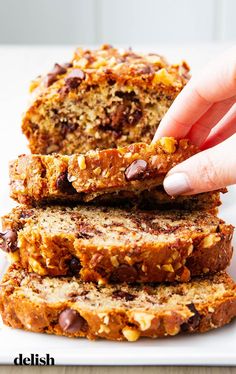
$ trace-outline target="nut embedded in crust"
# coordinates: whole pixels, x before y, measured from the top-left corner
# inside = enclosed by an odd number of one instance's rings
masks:
[[[175,152],[176,150],[177,141],[173,138],[167,137],[162,137],[159,141],[162,148],[166,153],[171,154]]]
[[[130,342],[134,342],[138,340],[140,336],[140,332],[138,330],[131,328],[127,326],[122,329],[122,332],[125,338]]]
[[[85,170],[86,168],[86,163],[85,156],[81,155],[79,155],[78,158],[78,163],[80,170]]]
[[[148,330],[151,326],[152,321],[155,317],[155,316],[149,313],[139,312],[135,312],[133,315],[134,320],[139,323],[139,324],[141,331],[143,331]]]

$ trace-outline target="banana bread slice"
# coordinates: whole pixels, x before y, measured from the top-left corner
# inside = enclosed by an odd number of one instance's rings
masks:
[[[124,285],[100,286],[90,283],[83,283],[79,279],[66,277],[55,278],[38,276],[32,273],[27,273],[16,265],[13,265],[4,277],[0,287],[0,311],[4,323],[9,326],[32,331],[74,337],[86,337],[90,339],[102,338],[112,340],[122,340],[135,341],[141,337],[157,338],[176,335],[182,332],[186,333],[203,332],[220,327],[230,322],[236,315],[236,285],[224,271],[212,276],[197,278],[188,283],[169,285],[155,285],[143,284],[132,286]]]
[[[154,144],[136,143],[123,148],[98,151],[91,151],[85,154],[67,156],[58,154],[50,155],[20,155],[17,160],[10,163],[10,177],[11,197],[24,204],[34,205],[51,201],[88,201],[113,203],[117,201],[122,201],[133,203],[148,201],[155,205],[175,204],[179,206],[185,206],[189,200],[190,205],[193,204],[192,208],[204,208],[208,210],[214,208],[220,204],[219,192],[213,192],[186,198],[180,197],[173,199],[164,192],[162,185],[164,177],[171,167],[193,155],[197,152],[197,148],[189,144],[188,140],[176,140],[172,138],[163,138]]]
[[[175,210],[169,211],[127,209],[87,206],[68,207],[56,206],[40,208],[32,208],[21,206],[14,209],[2,219],[3,232],[0,241],[2,249],[8,252],[13,261],[20,261],[23,268],[41,275],[73,275],[80,276],[83,281],[92,281],[100,283],[131,282],[189,281],[190,277],[204,273],[212,273],[226,268],[232,256],[232,248],[231,243],[233,227],[224,223],[221,219],[207,212]]]
[[[56,152],[65,154],[82,153],[92,149],[107,149],[142,141],[151,142],[157,126],[175,98],[189,79],[189,68],[184,61],[180,64],[170,65],[158,54],[138,54],[130,50],[124,51],[116,49],[105,44],[98,50],[87,50],[77,49],[71,62],[66,64],[56,64],[51,72],[36,79],[31,85],[32,101],[23,118],[22,129],[29,141],[29,146],[32,153],[49,154]]]

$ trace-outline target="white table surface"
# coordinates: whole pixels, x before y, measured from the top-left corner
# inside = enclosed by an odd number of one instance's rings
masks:
[[[51,68],[55,62],[61,62],[68,61],[73,51],[73,46],[59,47],[38,47],[0,46],[0,73],[1,77],[0,84],[0,187],[0,214],[6,213],[15,203],[9,199],[8,192],[8,161],[18,156],[18,154],[27,152],[26,141],[20,129],[21,116],[27,105],[28,97],[28,88],[30,80],[39,74]],[[173,62],[177,62],[183,58],[187,60],[191,66],[193,72],[198,71],[206,62],[210,58],[214,58],[217,54],[231,45],[190,45],[174,46],[152,46],[143,48],[141,46],[134,49],[153,51],[166,55],[169,60]],[[228,198],[223,213],[227,218],[229,210],[232,206],[232,200]],[[93,372],[100,373],[101,368],[83,368],[83,372]],[[207,369],[191,369],[191,373],[200,373],[209,372]],[[73,373],[77,369],[61,368],[59,372]],[[157,369],[151,368],[139,368],[138,371],[149,371],[158,373]],[[163,368],[160,372],[167,373],[171,373],[174,369]],[[175,372],[188,372],[189,369],[178,368]],[[4,373],[11,372],[11,368],[4,368]],[[224,369],[225,373],[233,372],[233,369]],[[236,196],[234,188],[229,196]],[[101,372],[111,370],[118,371],[115,369],[108,368]],[[53,372],[53,368],[48,368],[47,372]],[[217,369],[213,368],[211,372],[217,373]],[[131,371],[132,367],[121,370]],[[28,368],[22,368],[21,372],[25,372]],[[5,343],[0,341],[0,352],[1,350],[1,345]],[[235,356],[236,354],[236,340],[235,343]],[[11,331],[12,338],[14,339],[14,335]],[[14,374],[17,370],[14,368]],[[236,223],[235,218],[233,223]]]

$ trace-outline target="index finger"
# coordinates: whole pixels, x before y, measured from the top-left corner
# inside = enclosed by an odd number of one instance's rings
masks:
[[[173,136],[177,138],[184,138],[188,134],[195,122],[197,122],[208,110],[214,103],[231,97],[236,94],[236,46],[222,55],[215,62],[215,60],[208,64],[200,74],[192,78],[189,82],[177,97],[172,105],[162,120],[158,128],[153,140],[154,141],[163,136]]]

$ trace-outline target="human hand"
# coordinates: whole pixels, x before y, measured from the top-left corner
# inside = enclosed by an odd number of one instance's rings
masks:
[[[189,138],[192,143],[199,146],[202,151],[189,159],[171,169],[164,180],[164,187],[167,193],[173,196],[181,194],[194,194],[202,192],[214,190],[236,183],[236,65],[236,46],[228,51],[217,60],[210,63],[206,67],[199,75],[193,77],[178,96],[162,120],[154,137],[153,142],[163,136],[172,136],[178,138]]]

